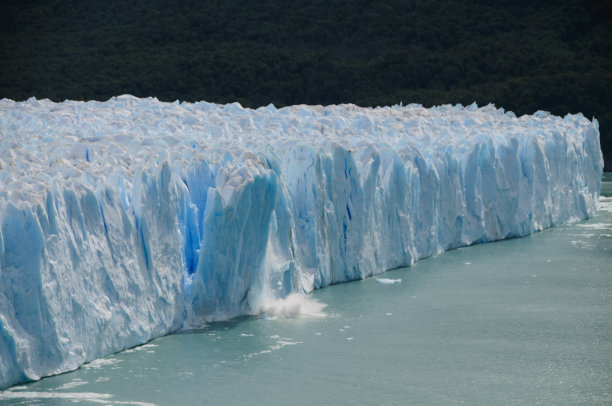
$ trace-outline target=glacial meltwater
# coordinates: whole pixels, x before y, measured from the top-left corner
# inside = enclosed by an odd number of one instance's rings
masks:
[[[315,291],[305,302],[292,304],[301,317],[253,317],[209,324],[205,329],[166,336],[139,347],[95,361],[75,371],[0,391],[0,404],[47,405],[79,404],[134,405],[309,405],[313,404],[352,405],[540,404],[549,405],[608,405],[612,403],[612,197],[601,197],[601,210],[590,220],[552,228],[527,237],[454,250],[378,276]],[[612,196],[612,175],[605,174],[601,195]],[[326,305],[321,317],[316,302]]]

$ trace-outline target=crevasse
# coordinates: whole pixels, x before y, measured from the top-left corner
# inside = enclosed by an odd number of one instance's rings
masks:
[[[522,236],[560,223],[586,218],[597,210],[603,164],[597,122],[576,114],[560,118],[544,112],[520,117],[492,106],[443,106],[427,109],[417,105],[365,109],[351,105],[245,109],[238,104],[166,103],[124,95],[105,102],[0,101],[0,388],[76,368],[84,363],[179,329],[200,326],[205,322],[258,313],[276,299],[400,267],[442,251],[476,243]]]

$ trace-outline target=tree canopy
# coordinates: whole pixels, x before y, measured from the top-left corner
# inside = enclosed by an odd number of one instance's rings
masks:
[[[126,93],[141,97],[154,96],[161,100],[203,100],[222,103],[237,101],[246,106],[353,103],[364,106],[417,103],[427,106],[451,103],[486,105],[492,103],[521,115],[544,109],[558,115],[581,112],[599,119],[603,152],[612,154],[612,6],[609,1],[585,0],[546,1],[502,0],[493,1],[431,0],[295,0],[290,2],[277,0],[179,0],[136,0],[132,2],[109,0],[5,0],[0,3],[0,98],[23,100],[32,96],[59,101],[66,99],[101,100]]]

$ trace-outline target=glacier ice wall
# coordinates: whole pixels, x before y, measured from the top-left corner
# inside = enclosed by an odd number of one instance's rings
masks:
[[[588,217],[597,210],[603,163],[597,122],[576,114],[560,118],[543,112],[520,117],[492,106],[444,106],[428,109],[415,105],[370,109],[351,105],[245,109],[238,104],[168,103],[122,95],[105,102],[0,101],[0,387],[73,369],[88,361],[133,346],[169,332],[243,314],[255,314],[276,299],[400,267],[445,250],[476,243],[522,236],[560,223]]]

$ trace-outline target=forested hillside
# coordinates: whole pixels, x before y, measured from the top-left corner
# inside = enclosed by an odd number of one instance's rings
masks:
[[[612,25],[610,1],[581,0],[539,1],[388,0],[384,1],[343,0],[256,1],[218,0],[197,1],[3,0],[0,5],[0,97],[22,100],[32,96],[60,101],[65,99],[102,100],[126,92],[140,97],[154,96],[162,100],[204,100],[224,103],[238,101],[245,106],[342,103],[349,102],[364,106],[415,102],[428,105],[451,103],[492,103],[522,115],[541,109],[558,114],[581,112],[600,121],[603,150],[612,154]]]

